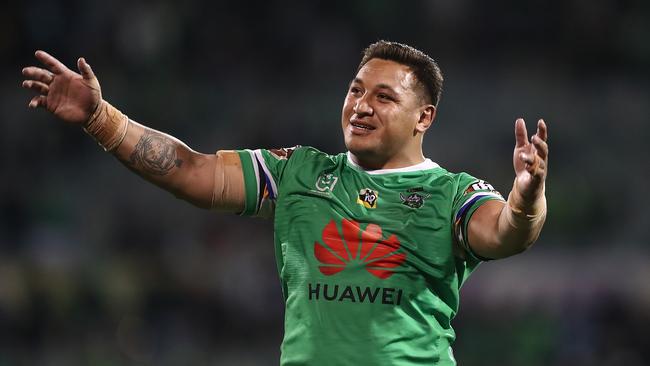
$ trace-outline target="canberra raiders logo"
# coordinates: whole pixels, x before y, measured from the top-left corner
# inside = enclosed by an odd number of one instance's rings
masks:
[[[412,188],[407,190],[408,196],[400,192],[400,198],[403,204],[409,207],[417,209],[421,207],[430,196],[430,194],[422,193],[416,193],[424,191],[422,187],[418,187],[416,188]]]

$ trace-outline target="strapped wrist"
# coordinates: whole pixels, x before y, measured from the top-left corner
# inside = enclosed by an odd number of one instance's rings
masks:
[[[526,200],[517,189],[516,180],[508,197],[507,204],[513,220],[520,221],[527,221],[531,222],[545,219],[547,209],[545,195],[545,185],[542,189],[542,192],[531,202]]]
[[[94,112],[84,126],[84,131],[94,138],[99,145],[106,151],[111,152],[118,148],[124,139],[127,133],[129,122],[128,117],[104,100],[101,100]]]

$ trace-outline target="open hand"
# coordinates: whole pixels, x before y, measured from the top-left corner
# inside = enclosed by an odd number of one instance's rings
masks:
[[[529,142],[526,128],[524,120],[520,118],[515,121],[515,130],[516,144],[513,155],[513,163],[516,176],[516,187],[524,199],[534,200],[538,195],[543,193],[544,185],[547,173],[548,157],[547,132],[547,127],[544,121],[540,119],[537,124],[537,130]]]
[[[57,59],[45,52],[40,50],[35,52],[35,56],[46,68],[31,66],[23,69],[22,74],[27,78],[22,82],[23,87],[36,91],[38,95],[32,98],[29,104],[30,108],[42,107],[64,121],[73,124],[85,124],[101,101],[101,87],[90,66],[86,62],[84,58],[78,58],[77,65],[80,74],[69,69]]]

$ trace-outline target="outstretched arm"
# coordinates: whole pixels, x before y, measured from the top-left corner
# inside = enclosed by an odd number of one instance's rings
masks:
[[[80,74],[71,70],[55,58],[43,51],[36,51],[35,56],[45,67],[27,67],[23,69],[23,74],[26,78],[22,85],[39,93],[28,103],[31,108],[44,108],[65,122],[83,127],[104,149],[113,153],[122,163],[147,180],[183,199],[203,208],[215,208],[227,211],[240,212],[244,206],[244,184],[241,163],[237,154],[231,151],[220,151],[215,154],[204,154],[194,151],[177,139],[171,136],[146,127],[131,120],[102,98],[100,85],[91,68],[82,57],[78,60],[77,65]]]
[[[546,217],[545,181],[547,173],[548,155],[547,134],[547,127],[544,121],[540,119],[537,124],[537,131],[529,142],[525,124],[523,119],[517,119],[515,126],[515,134],[516,144],[513,155],[513,163],[516,176],[513,186],[506,203],[494,200],[485,202],[476,211],[470,220],[468,230],[468,237],[470,245],[473,251],[480,256],[493,259],[507,257],[524,251],[536,241],[540,233]]]

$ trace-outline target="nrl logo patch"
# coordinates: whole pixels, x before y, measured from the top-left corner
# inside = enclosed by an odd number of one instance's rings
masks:
[[[411,208],[417,209],[420,208],[431,195],[424,193],[416,193],[424,191],[422,187],[415,188],[407,189],[408,195],[404,195],[403,193],[400,193],[400,198],[403,204]]]
[[[378,192],[372,190],[368,188],[364,188],[359,191],[359,195],[357,199],[357,203],[358,203],[369,209],[373,209],[377,207]]]
[[[318,191],[323,192],[327,191],[332,192],[338,180],[338,177],[331,173],[327,173],[323,172],[319,176],[316,181],[315,186]]]

